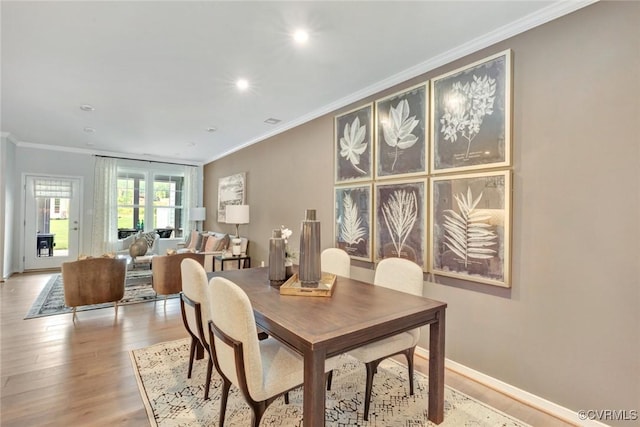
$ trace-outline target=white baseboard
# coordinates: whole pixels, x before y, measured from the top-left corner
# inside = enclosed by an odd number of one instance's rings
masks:
[[[576,412],[521,389],[449,359],[445,359],[445,367],[450,370],[497,391],[523,403],[569,423],[586,427],[607,427],[607,425],[595,420],[582,420]],[[420,347],[416,347],[416,355],[429,359],[429,350]]]

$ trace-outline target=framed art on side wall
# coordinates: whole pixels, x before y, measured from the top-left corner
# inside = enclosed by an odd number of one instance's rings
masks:
[[[427,190],[426,179],[412,181],[399,181],[375,183],[375,261],[390,257],[399,257],[409,259],[422,267],[425,272],[427,267],[426,258],[426,214]]]
[[[335,187],[334,200],[334,246],[344,250],[354,259],[372,261],[371,248],[371,234],[372,203],[371,184],[364,185]]]
[[[431,174],[511,166],[511,51],[507,50],[480,61],[438,77],[431,81],[431,111],[432,115]]]
[[[428,150],[427,138],[428,108],[428,86],[426,82],[376,101],[376,118],[375,122],[376,132],[376,166],[375,173],[376,179],[406,177],[426,174]]]
[[[226,205],[240,205],[245,204],[246,198],[246,173],[239,173],[218,179],[218,222],[222,223],[226,223]]]
[[[371,103],[335,117],[334,132],[335,184],[365,181],[371,181],[373,177],[373,139],[372,135],[373,123],[373,104]]]
[[[430,222],[432,229],[430,236],[430,271],[435,274],[510,288],[511,236],[511,170],[491,172],[463,174],[431,178],[431,207]]]

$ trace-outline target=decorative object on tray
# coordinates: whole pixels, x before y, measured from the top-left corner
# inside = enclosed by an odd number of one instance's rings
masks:
[[[335,183],[343,183],[361,181],[370,181],[373,176],[373,169],[372,165],[373,157],[373,104],[371,103],[335,117],[334,153],[335,159]]]
[[[289,229],[282,225],[281,228],[282,237],[284,241],[285,253],[285,263],[284,261],[285,269],[285,274],[287,280],[293,275],[293,262],[296,257],[297,259],[297,253],[291,250],[289,243],[289,239],[292,234],[292,230]]]
[[[272,231],[272,236],[269,241],[269,278],[271,286],[280,286],[286,281],[285,270],[285,243],[282,237],[282,232],[279,228]]]
[[[510,287],[510,247],[511,171],[495,171],[482,173],[453,175],[432,178],[431,205],[431,224],[433,228],[430,245],[432,250],[430,270],[435,274],[506,287]]]
[[[362,185],[340,186],[335,187],[334,200],[334,245],[348,253],[351,258],[366,261],[372,261],[371,245],[372,227],[372,183]]]
[[[427,174],[427,142],[428,116],[427,112],[428,88],[425,82],[376,101],[376,179],[406,177],[410,176],[423,175]]]
[[[305,212],[305,218],[302,222],[300,241],[300,255],[299,274],[300,282],[308,286],[315,286],[321,278],[321,267],[320,263],[321,259],[320,240],[320,223],[316,218],[316,209],[307,209]]]
[[[433,79],[431,93],[432,104],[431,108],[432,120],[431,170],[433,174],[485,168],[505,167],[511,165],[511,51],[507,50]]]
[[[280,295],[312,296],[321,297],[330,297],[333,293],[336,281],[336,274],[324,273],[321,274],[320,280],[314,283],[311,288],[308,284],[300,282],[298,275],[294,273],[280,288]]]

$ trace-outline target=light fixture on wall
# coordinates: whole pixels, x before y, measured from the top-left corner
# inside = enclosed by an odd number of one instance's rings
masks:
[[[195,208],[191,208],[189,216],[190,220],[190,221],[194,221],[196,224],[196,230],[198,230],[198,222],[203,221],[206,219],[206,208],[204,207],[193,207]]]
[[[232,251],[233,255],[241,255],[241,240],[239,237],[239,224],[248,224],[250,220],[249,205],[228,205],[225,207],[226,223],[236,225],[236,237],[232,241]]]

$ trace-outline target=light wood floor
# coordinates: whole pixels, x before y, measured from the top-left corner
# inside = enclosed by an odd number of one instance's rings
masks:
[[[30,306],[50,277],[50,273],[31,273],[12,276],[7,282],[0,284],[0,332],[1,398],[0,423],[3,427],[18,426],[149,426],[147,417],[138,389],[129,357],[129,350],[148,346],[152,344],[186,337],[180,314],[178,299],[168,300],[165,310],[163,303],[143,303],[119,307],[117,319],[112,308],[80,312],[74,324],[71,314],[23,320]],[[454,373],[446,371],[447,384],[496,408],[535,426],[565,426],[569,425]],[[418,369],[424,372],[428,362],[417,357]]]

